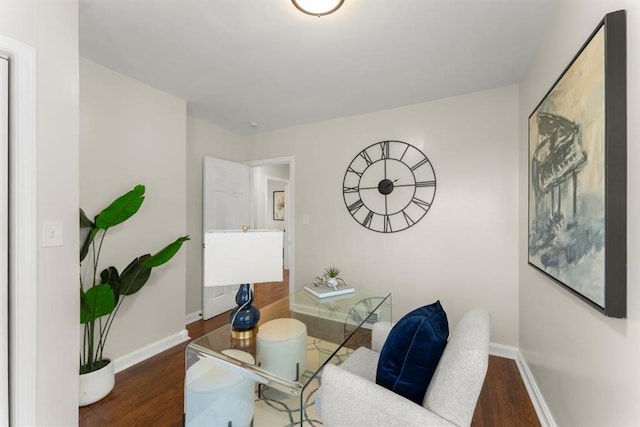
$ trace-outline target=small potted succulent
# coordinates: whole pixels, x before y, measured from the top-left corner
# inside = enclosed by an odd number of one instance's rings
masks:
[[[338,275],[341,271],[338,267],[334,266],[329,267],[325,269],[325,274],[327,277],[327,284],[331,287],[335,289],[337,289],[338,283]]]

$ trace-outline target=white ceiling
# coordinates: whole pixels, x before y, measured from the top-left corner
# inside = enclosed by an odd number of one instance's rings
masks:
[[[555,0],[349,0],[334,14],[319,18],[300,13],[289,0],[80,0],[80,53],[84,57],[186,100],[189,114],[242,134],[271,130],[317,121],[392,108],[515,83],[522,78],[555,6]],[[251,122],[258,123],[258,128],[249,127]]]

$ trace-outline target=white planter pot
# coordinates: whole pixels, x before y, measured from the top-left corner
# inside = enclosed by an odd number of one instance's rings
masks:
[[[335,288],[339,285],[338,284],[337,278],[328,278],[327,280],[327,284],[331,287]]]
[[[114,387],[115,382],[114,363],[110,361],[107,365],[96,371],[79,375],[79,405],[80,407],[92,404],[100,400],[108,395]]]

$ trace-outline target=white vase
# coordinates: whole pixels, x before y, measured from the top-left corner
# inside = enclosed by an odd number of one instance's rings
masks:
[[[100,400],[108,395],[114,387],[115,382],[114,363],[109,360],[109,363],[103,367],[95,371],[79,375],[79,405],[80,407],[92,404]]]
[[[338,285],[337,278],[331,277],[327,279],[327,284],[331,287],[336,288]]]

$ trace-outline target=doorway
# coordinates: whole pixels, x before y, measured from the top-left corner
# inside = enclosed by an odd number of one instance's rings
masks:
[[[289,284],[289,294],[296,290],[295,281],[295,160],[293,156],[286,157],[251,161],[246,163],[251,168],[252,196],[251,201],[252,225],[257,228],[274,228],[284,230],[284,268],[288,270]],[[283,218],[277,213],[278,209],[274,204],[274,192],[283,192],[284,209]],[[280,199],[276,193],[276,205]]]
[[[252,210],[251,226],[255,229],[271,229],[283,231],[283,266],[285,270],[289,270],[289,263],[290,249],[288,232],[290,220],[289,205],[289,165],[283,164],[279,165],[257,166],[251,168],[252,194]]]
[[[284,230],[283,254],[285,273],[288,278],[287,295],[295,289],[294,276],[294,189],[294,158],[290,157],[253,161],[242,164],[205,156],[203,164],[203,231],[215,229],[239,229],[245,224],[254,229],[268,228]],[[202,314],[204,321],[235,306],[235,290],[233,286],[218,287],[202,287]],[[275,210],[276,206],[280,206],[280,201],[274,205],[274,192],[280,193],[283,209]]]

